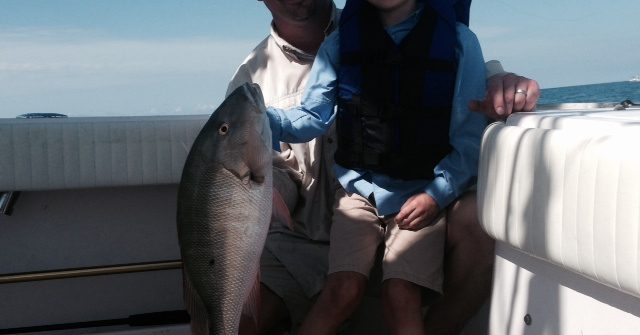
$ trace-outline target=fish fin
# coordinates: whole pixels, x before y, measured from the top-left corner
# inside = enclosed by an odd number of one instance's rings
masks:
[[[258,273],[254,284],[243,306],[241,319],[248,319],[253,321],[257,331],[259,321],[261,298],[260,289],[261,291],[260,275]]]
[[[294,226],[289,209],[285,201],[282,196],[278,190],[274,188],[273,191],[273,201],[272,218],[272,222],[280,222],[286,224],[290,230],[294,231]]]
[[[190,317],[190,326],[192,335],[209,335],[208,324],[208,315],[201,298],[197,293],[190,280],[186,272],[183,267],[182,274],[183,272],[183,297],[186,309]]]

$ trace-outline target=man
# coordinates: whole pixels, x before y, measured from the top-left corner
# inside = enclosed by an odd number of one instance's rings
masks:
[[[337,183],[332,171],[333,157],[336,148],[334,131],[329,131],[326,135],[303,144],[281,144],[281,156],[289,166],[299,174],[301,182],[299,204],[294,210],[295,232],[276,224],[270,230],[261,261],[261,310],[257,333],[265,333],[286,320],[290,320],[292,328],[297,329],[323,285],[327,269],[328,243],[333,201]],[[244,82],[254,82],[261,86],[266,105],[282,108],[288,108],[299,104],[315,54],[325,37],[336,28],[339,12],[331,0],[305,0],[292,2],[284,0],[263,0],[273,17],[271,34],[256,47],[239,68],[229,85],[227,95]],[[444,334],[454,332],[479,309],[489,295],[493,262],[493,240],[484,233],[477,222],[476,209],[464,210],[475,214],[468,217],[457,218],[448,224],[445,269],[444,297],[430,308],[425,318],[427,331],[439,331]],[[539,95],[539,89],[536,81],[504,72],[498,62],[487,62],[488,91],[486,100],[470,102],[470,108],[495,118],[503,118],[516,111],[529,111],[533,109]],[[240,331],[253,332],[252,326],[244,321]]]

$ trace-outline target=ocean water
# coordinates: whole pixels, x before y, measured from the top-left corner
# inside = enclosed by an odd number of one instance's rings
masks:
[[[628,99],[635,103],[640,104],[640,82],[633,82],[626,81],[622,82],[618,82],[595,84],[542,89],[539,104],[553,104],[573,102],[607,102],[618,103]]]
[[[553,104],[575,102],[602,102],[619,103],[627,99],[640,105],[640,82],[633,82],[626,81],[620,82],[605,83],[542,89],[539,104]],[[138,105],[120,109],[116,111],[98,109],[87,106],[80,102],[76,102],[73,98],[68,98],[69,104],[60,105],[65,99],[48,101],[48,105],[46,109],[41,108],[38,104],[33,105],[28,103],[18,104],[23,108],[16,111],[3,105],[3,97],[0,92],[0,118],[14,118],[20,114],[33,113],[53,112],[66,114],[70,116],[111,116],[134,115],[159,115],[186,114],[180,110],[161,110],[151,113],[140,113],[139,110],[146,110],[144,106],[151,106],[156,103],[144,97],[140,97]],[[211,106],[199,112],[189,110],[187,114],[208,114],[214,108]],[[113,100],[117,101],[118,97],[114,95]]]

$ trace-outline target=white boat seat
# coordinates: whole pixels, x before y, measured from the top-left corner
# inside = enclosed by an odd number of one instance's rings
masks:
[[[599,110],[590,112],[571,111],[526,113],[513,115],[504,123],[495,123],[489,126],[484,134],[479,172],[478,192],[480,219],[484,229],[494,238],[528,254],[640,298],[640,110],[617,111]]]
[[[208,118],[208,114],[188,116],[99,117],[58,118],[54,119],[3,119],[0,123],[0,185],[0,191],[18,191],[164,184],[171,184],[179,181],[186,156],[195,138]]]

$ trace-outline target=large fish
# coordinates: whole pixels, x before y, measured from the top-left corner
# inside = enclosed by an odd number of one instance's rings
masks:
[[[214,112],[197,137],[187,157],[179,188],[177,218],[178,235],[185,276],[199,297],[207,313],[209,334],[237,334],[243,306],[246,301],[255,305],[254,294],[259,286],[256,281],[259,267],[259,261],[271,219],[273,195],[271,133],[260,88],[254,84],[245,84],[234,91]]]

